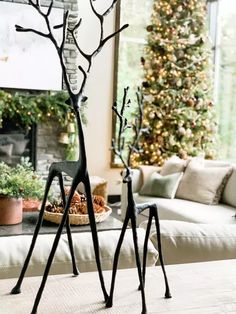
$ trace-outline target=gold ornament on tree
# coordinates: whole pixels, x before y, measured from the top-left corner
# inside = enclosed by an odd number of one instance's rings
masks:
[[[209,45],[207,41],[208,35],[206,31],[207,19],[206,5],[205,0],[190,0],[185,3],[181,0],[154,0],[153,13],[147,28],[147,44],[145,50],[145,55],[142,59],[144,74],[144,80],[142,88],[145,99],[144,111],[150,108],[154,108],[144,113],[144,120],[147,121],[150,132],[140,138],[140,144],[143,149],[135,160],[139,164],[161,164],[172,155],[177,154],[183,158],[187,156],[195,156],[204,149],[208,151],[212,151],[216,129],[211,127],[217,123],[212,101],[210,52]],[[159,144],[160,156],[154,154],[144,143]],[[208,123],[202,121],[210,120]]]

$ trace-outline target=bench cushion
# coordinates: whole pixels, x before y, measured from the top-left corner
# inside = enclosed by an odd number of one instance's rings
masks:
[[[178,199],[169,199],[147,196],[142,196],[135,192],[134,197],[136,203],[154,202],[158,205],[159,218],[167,220],[176,220],[193,222],[198,223],[209,223],[216,224],[220,223],[223,224],[225,223],[236,224],[236,219],[235,217],[236,209],[228,205],[220,203],[217,205],[208,205],[186,200]],[[141,214],[147,216],[147,211],[145,211]]]
[[[164,260],[166,264],[170,264],[185,263],[206,261],[228,259],[236,259],[236,225],[226,225],[198,224],[180,221],[168,220],[160,221],[161,230],[162,248],[164,256]],[[155,227],[152,225],[150,236],[150,238],[157,249],[157,240]],[[140,227],[146,228],[147,222],[142,222]]]
[[[17,277],[22,267],[31,242],[32,236],[26,235],[16,236],[0,237],[0,279]],[[95,271],[97,270],[95,259],[92,240],[92,236],[90,232],[84,232],[82,233],[72,233],[73,240],[78,269],[82,272]],[[42,275],[48,258],[55,235],[39,235],[36,244],[27,272],[26,276],[35,276]],[[98,232],[102,269],[107,270],[112,269],[114,253],[118,240],[120,234],[120,230],[114,230],[110,231]],[[51,269],[50,274],[72,273],[71,259],[67,239],[67,234],[62,234]],[[132,236],[132,229],[127,229],[120,253],[119,268],[131,268],[136,267]],[[148,248],[147,265],[154,266],[158,258],[158,253],[153,244],[149,240]],[[141,259],[145,234],[145,230],[139,227],[137,230]]]

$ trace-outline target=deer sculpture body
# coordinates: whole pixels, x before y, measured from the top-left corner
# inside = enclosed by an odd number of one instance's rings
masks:
[[[143,127],[143,96],[139,89],[137,93],[136,92],[139,113],[133,124],[129,125],[128,121],[125,117],[125,109],[130,106],[130,100],[127,99],[128,88],[125,87],[123,101],[119,111],[116,102],[112,108],[118,119],[118,123],[119,127],[117,139],[112,141],[112,149],[115,155],[120,159],[124,166],[124,174],[123,183],[127,185],[127,206],[126,213],[118,243],[115,253],[113,265],[112,279],[111,283],[110,292],[106,305],[107,307],[111,307],[113,303],[113,296],[117,269],[120,251],[124,237],[129,222],[130,220],[133,236],[133,241],[135,252],[135,256],[139,279],[142,301],[142,314],[146,314],[147,310],[145,298],[145,289],[144,291],[146,269],[147,247],[153,217],[155,222],[160,263],[162,268],[165,284],[165,298],[171,298],[171,296],[168,281],[165,270],[162,252],[160,228],[157,205],[153,203],[136,204],[133,197],[132,184],[132,170],[130,169],[130,165],[132,153],[139,150],[139,139],[143,132],[148,132],[148,130]],[[140,260],[138,246],[136,226],[136,216],[146,209],[149,209],[149,217],[144,241],[143,262],[142,268]],[[134,132],[133,141],[128,146],[129,151],[127,160],[127,162],[123,156],[124,149],[126,144],[125,141],[125,133],[128,128],[132,128]]]
[[[56,234],[39,289],[31,313],[35,314],[37,310],[47,279],[60,238],[64,225],[66,225],[69,246],[72,260],[73,274],[78,276],[78,272],[75,260],[72,237],[69,222],[69,210],[71,201],[78,184],[82,182],[84,186],[87,200],[87,205],[95,254],[99,277],[105,301],[108,301],[108,295],[105,287],[100,260],[99,251],[99,245],[93,206],[89,176],[88,171],[84,136],[80,113],[80,108],[85,99],[84,90],[93,59],[100,51],[106,42],[129,25],[126,24],[116,31],[108,36],[104,38],[103,27],[104,18],[113,8],[118,0],[114,0],[107,10],[102,14],[97,13],[93,4],[94,0],[89,0],[92,11],[97,17],[100,23],[100,39],[97,48],[90,54],[85,53],[80,47],[75,34],[81,23],[82,19],[75,25],[73,29],[67,29],[69,12],[65,12],[62,24],[53,26],[54,29],[62,28],[63,32],[63,38],[59,45],[53,34],[49,18],[53,5],[52,1],[46,13],[42,9],[39,0],[35,2],[29,0],[29,4],[42,16],[46,24],[48,32],[46,33],[30,28],[25,28],[16,24],[16,31],[21,32],[31,32],[43,37],[49,39],[54,46],[58,54],[62,70],[65,85],[70,97],[67,102],[67,106],[72,106],[74,112],[78,130],[79,156],[78,161],[64,161],[51,164],[45,188],[45,192],[40,211],[39,216],[33,236],[32,241],[21,272],[17,282],[11,293],[16,294],[21,293],[21,286],[36,243],[37,238],[42,222],[48,195],[51,185],[56,176],[59,180],[60,190],[64,206],[64,212]],[[77,93],[73,92],[67,75],[67,71],[63,56],[63,52],[67,31],[71,34],[78,52],[87,60],[88,64],[87,70],[80,66],[78,68],[83,76],[81,86]],[[65,196],[63,180],[63,172],[72,178],[72,182],[68,197]]]

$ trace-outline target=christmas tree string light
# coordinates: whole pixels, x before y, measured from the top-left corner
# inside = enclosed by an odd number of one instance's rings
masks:
[[[206,2],[202,0],[155,0],[150,24],[146,28],[148,33],[147,44],[145,51],[145,56],[140,59],[145,73],[142,90],[144,95],[144,125],[150,129],[150,133],[142,135],[141,142],[142,150],[132,155],[132,165],[137,166],[141,164],[153,164],[162,165],[166,159],[173,155],[177,155],[183,159],[205,153],[206,158],[213,158],[215,154],[215,140],[217,129],[216,117],[212,100],[212,79],[211,54],[206,24]]]
[[[68,98],[68,94],[66,91],[48,92],[43,92],[32,94],[29,92],[12,92],[0,89],[0,129],[4,120],[13,121],[16,125],[22,129],[27,130],[31,128],[33,124],[43,123],[48,122],[49,118],[55,121],[58,121],[61,127],[65,127],[67,123],[74,122],[74,116],[69,107],[69,110],[65,102]],[[83,122],[86,122],[84,111],[85,107],[84,105],[82,112],[82,116]]]

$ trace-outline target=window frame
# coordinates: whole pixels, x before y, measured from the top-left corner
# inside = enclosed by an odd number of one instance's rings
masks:
[[[216,68],[217,64],[219,61],[219,54],[217,50],[218,38],[217,34],[218,24],[218,18],[219,2],[223,0],[206,0],[208,16],[208,24],[209,28],[210,36],[212,40],[213,60],[214,67]],[[119,60],[119,54],[120,34],[115,38],[114,64],[114,68],[113,89],[113,102],[115,102],[117,98],[118,82]],[[213,99],[215,103],[217,96],[217,87],[219,83],[218,77],[219,75],[218,71],[214,71],[213,86]],[[121,6],[120,2],[117,3],[115,21],[116,29],[120,28],[121,12]],[[116,134],[116,126],[117,118],[113,111],[112,114],[112,138],[115,138]],[[110,164],[111,168],[120,168],[123,166],[115,161],[115,156],[113,151],[111,151],[111,160]]]

